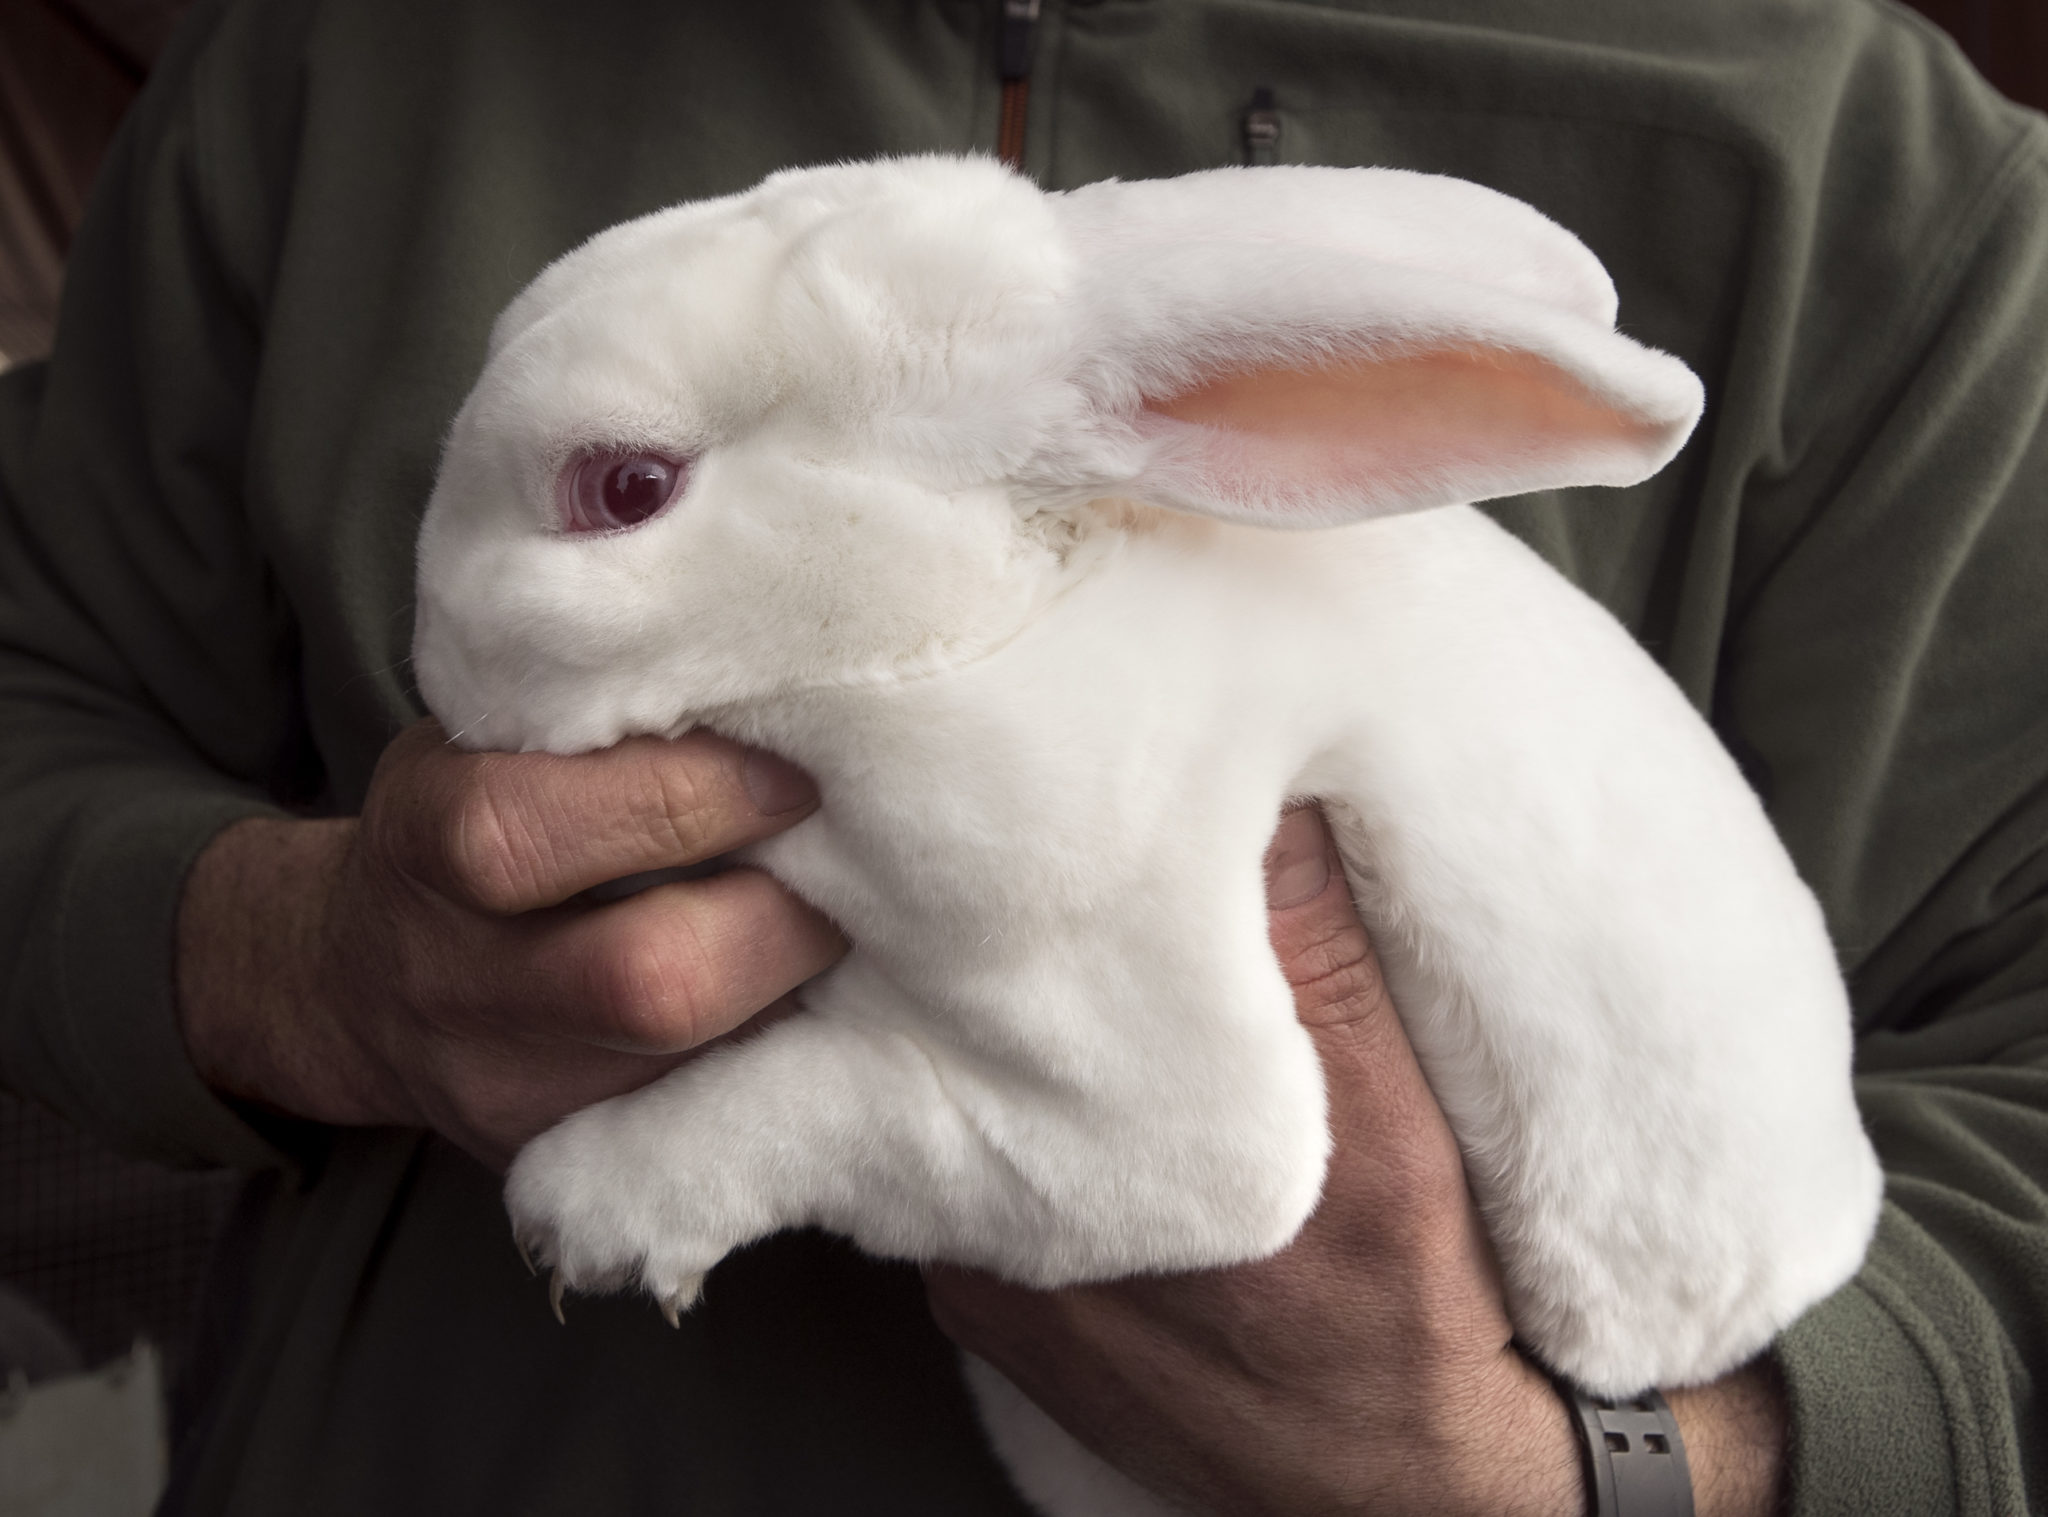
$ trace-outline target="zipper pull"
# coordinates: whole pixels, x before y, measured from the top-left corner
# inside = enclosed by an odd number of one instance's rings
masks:
[[[1253,166],[1273,165],[1276,161],[1277,147],[1281,133],[1281,124],[1273,89],[1260,85],[1254,91],[1250,105],[1243,117],[1245,164]]]
[[[1023,166],[1026,118],[1033,38],[1042,0],[1004,0],[998,39],[998,76],[1002,84],[998,150],[999,160],[1021,173]]]

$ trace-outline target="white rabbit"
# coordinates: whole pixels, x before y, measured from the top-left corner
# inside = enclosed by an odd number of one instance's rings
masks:
[[[1047,194],[985,160],[925,158],[784,172],[743,195],[673,208],[605,232],[547,269],[498,321],[482,377],[455,421],[421,538],[416,671],[429,706],[467,747],[572,751],[703,726],[790,757],[819,780],[822,811],[749,855],[844,926],[855,949],[802,996],[808,1012],[565,1121],[522,1152],[507,1183],[514,1225],[574,1288],[640,1284],[673,1309],[734,1247],[789,1225],[822,1224],[885,1256],[963,1261],[1035,1286],[1248,1261],[1284,1247],[1318,1200],[1329,1142],[1320,1069],[1267,940],[1260,857],[1287,797],[1321,799],[1402,1018],[1463,1151],[1523,1339],[1557,1370],[1608,1394],[1715,1377],[1855,1270],[1874,1226],[1881,1180],[1850,1095],[1847,1002],[1821,916],[1737,770],[1697,714],[1615,621],[1467,502],[1540,488],[1640,481],[1672,457],[1700,414],[1700,386],[1680,363],[1616,334],[1613,287],[1585,247],[1527,206],[1466,182],[1383,170],[1253,168]],[[1026,1493],[1057,1514],[1163,1511],[980,1366],[984,1410]]]

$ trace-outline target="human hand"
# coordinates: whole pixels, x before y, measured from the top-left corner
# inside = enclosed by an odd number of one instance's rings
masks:
[[[1294,1243],[1273,1258],[1231,1269],[1033,1293],[966,1269],[928,1269],[929,1302],[942,1329],[1002,1372],[1096,1452],[1191,1511],[1241,1514],[1404,1513],[1575,1516],[1586,1509],[1576,1433],[1556,1390],[1514,1347],[1497,1268],[1465,1182],[1460,1154],[1398,1021],[1319,812],[1307,808],[1285,816],[1267,858],[1271,940],[1325,1068],[1335,1146],[1321,1203]],[[1775,1390],[1752,1373],[1672,1399],[1687,1441],[1701,1515],[1772,1510],[1783,1432]]]
[[[846,948],[835,927],[759,870],[742,868],[654,887],[602,906],[575,898],[592,887],[638,873],[694,864],[789,828],[816,809],[816,787],[787,762],[699,732],[671,742],[642,737],[584,756],[465,753],[450,746],[438,725],[426,720],[403,732],[383,754],[359,820],[241,822],[215,839],[192,870],[179,915],[178,997],[187,1042],[202,1077],[222,1092],[319,1122],[428,1126],[500,1170],[524,1142],[572,1111],[647,1083],[830,965]]]

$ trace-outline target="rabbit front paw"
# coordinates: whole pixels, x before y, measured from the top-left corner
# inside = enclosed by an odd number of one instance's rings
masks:
[[[559,1318],[564,1290],[603,1292],[638,1285],[654,1298],[671,1325],[698,1301],[707,1271],[746,1236],[713,1225],[716,1207],[708,1196],[693,1196],[687,1182],[670,1167],[644,1160],[630,1143],[621,1143],[616,1113],[601,1107],[579,1113],[532,1141],[519,1154],[506,1179],[506,1201],[517,1243],[532,1265],[552,1271],[551,1295]]]

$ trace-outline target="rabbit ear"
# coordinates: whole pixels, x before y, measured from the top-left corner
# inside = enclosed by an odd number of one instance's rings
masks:
[[[1567,485],[1636,483],[1662,467],[1684,442],[1701,412],[1702,389],[1684,364],[1615,333],[1613,288],[1587,248],[1528,206],[1467,182],[1388,170],[1265,169],[1215,171],[1167,181],[1096,185],[1055,199],[1080,270],[1078,382],[1094,408],[1123,492],[1174,508],[1271,525],[1314,526]]]

